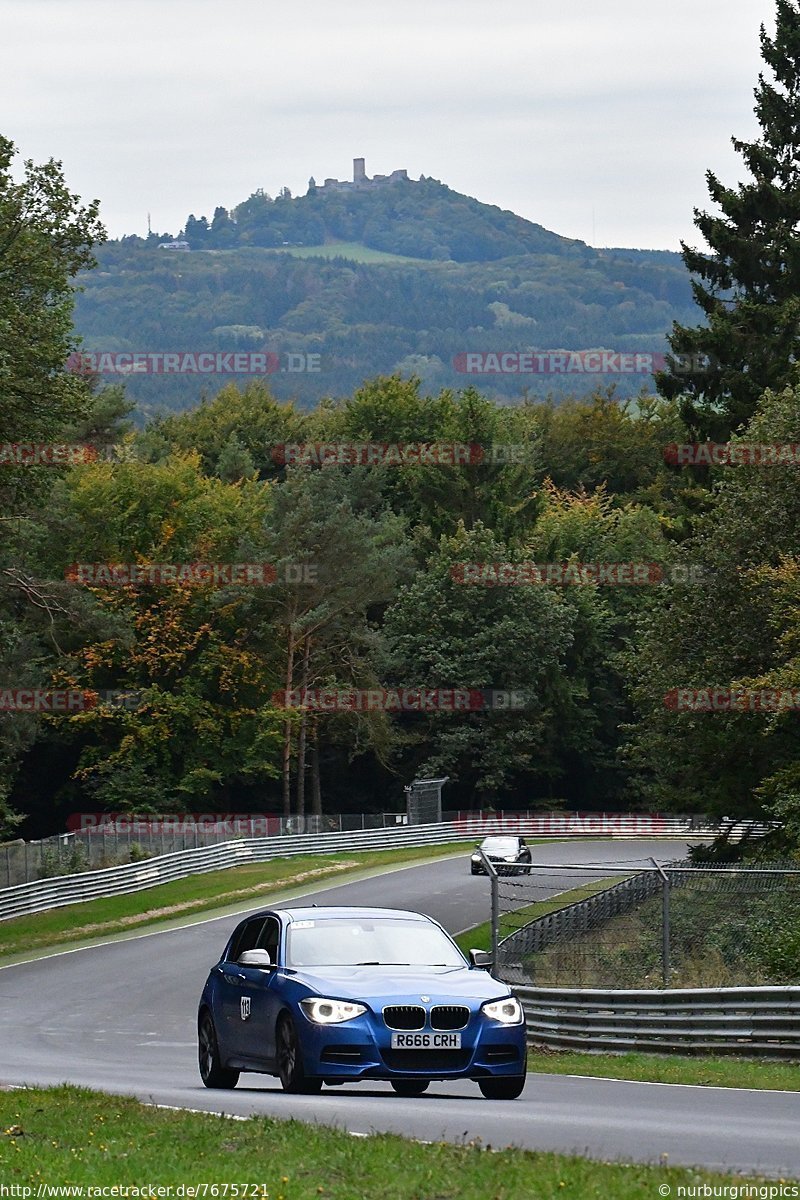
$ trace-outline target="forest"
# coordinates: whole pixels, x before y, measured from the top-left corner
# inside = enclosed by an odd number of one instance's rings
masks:
[[[800,182],[800,22],[793,7],[779,0],[776,37],[761,36],[766,67],[756,90],[757,140],[735,143],[752,178],[730,189],[708,172],[712,211],[694,214],[707,251],[685,246],[681,256],[590,249],[424,181],[363,196],[253,197],[246,207],[185,227],[194,249],[178,253],[132,239],[107,244],[97,205],[73,195],[56,160],[14,172],[15,145],[0,137],[0,728],[0,834],[34,836],[62,830],[71,812],[253,811],[291,814],[401,810],[404,784],[419,776],[448,775],[448,807],[481,810],[516,808],[644,809],[774,821],[785,846],[800,844],[800,495],[796,483],[800,422]],[[629,395],[610,377],[556,396],[518,388],[498,396],[480,379],[447,376],[451,353],[497,349],[649,349],[660,329],[665,364]],[[204,381],[145,375],[121,379],[65,365],[89,352],[312,352],[346,359],[353,374],[317,394],[285,395],[282,376]],[[335,235],[421,264],[305,259],[271,245]]]

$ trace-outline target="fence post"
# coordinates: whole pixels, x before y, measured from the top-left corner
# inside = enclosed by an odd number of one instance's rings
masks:
[[[491,948],[493,969],[497,969],[498,961],[499,931],[499,909],[498,878],[494,871],[491,877]]]
[[[662,882],[662,982],[664,988],[669,988],[671,979],[670,944],[670,883],[669,876],[653,856],[651,860],[661,876]]]
[[[482,862],[490,879],[491,899],[491,942],[492,970],[496,970],[498,965],[499,929],[499,900],[498,875],[493,863],[489,860],[479,845],[478,852]]]

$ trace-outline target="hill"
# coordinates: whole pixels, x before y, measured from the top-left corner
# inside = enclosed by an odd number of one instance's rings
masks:
[[[405,181],[350,192],[320,189],[296,200],[284,193],[274,200],[259,191],[229,213],[218,207],[212,221],[190,217],[182,234],[191,249],[181,253],[158,248],[167,235],[123,239],[100,248],[98,268],[81,278],[74,319],[88,351],[97,353],[176,352],[187,354],[250,352],[269,356],[271,385],[276,395],[314,405],[322,396],[348,394],[366,378],[389,373],[417,374],[430,389],[474,383],[486,393],[511,402],[526,394],[576,394],[615,383],[621,396],[634,394],[649,381],[645,374],[492,373],[466,376],[463,354],[595,349],[660,354],[673,319],[687,324],[697,320],[687,274],[677,253],[622,249],[597,250],[429,180]],[[230,381],[230,373],[148,375],[148,367],[125,376],[129,393],[137,400],[141,413],[186,408]]]
[[[330,242],[356,243],[373,249],[407,257],[445,261],[489,261],[519,255],[561,251],[574,243],[506,210],[460,194],[436,180],[424,178],[417,182],[404,179],[389,184],[368,186],[340,185],[344,190],[311,186],[306,196],[294,198],[285,189],[274,199],[260,189],[229,213],[218,207],[211,222],[189,215],[183,235],[193,250],[251,246],[270,247],[323,245]]]

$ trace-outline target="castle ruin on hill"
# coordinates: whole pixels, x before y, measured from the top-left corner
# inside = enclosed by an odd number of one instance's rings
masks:
[[[317,185],[312,177],[309,182],[309,191],[314,189],[343,190],[350,190],[378,186],[401,181],[408,181],[408,173],[406,169],[398,169],[387,175],[377,174],[370,179],[366,174],[364,158],[354,158],[353,163],[353,181],[342,181],[332,178],[325,178],[323,185]]]

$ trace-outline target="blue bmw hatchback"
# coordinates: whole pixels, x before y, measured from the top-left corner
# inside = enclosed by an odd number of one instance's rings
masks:
[[[525,1014],[507,986],[467,960],[446,932],[429,917],[409,911],[376,908],[312,907],[263,911],[239,923],[204,986],[198,1013],[199,1069],[204,1084],[211,1088],[233,1088],[243,1071],[277,1075],[285,1092],[317,1092],[322,1085],[386,1079],[400,1095],[413,1096],[423,1093],[432,1080],[473,1079],[488,1099],[516,1099],[524,1089],[526,1066]]]

